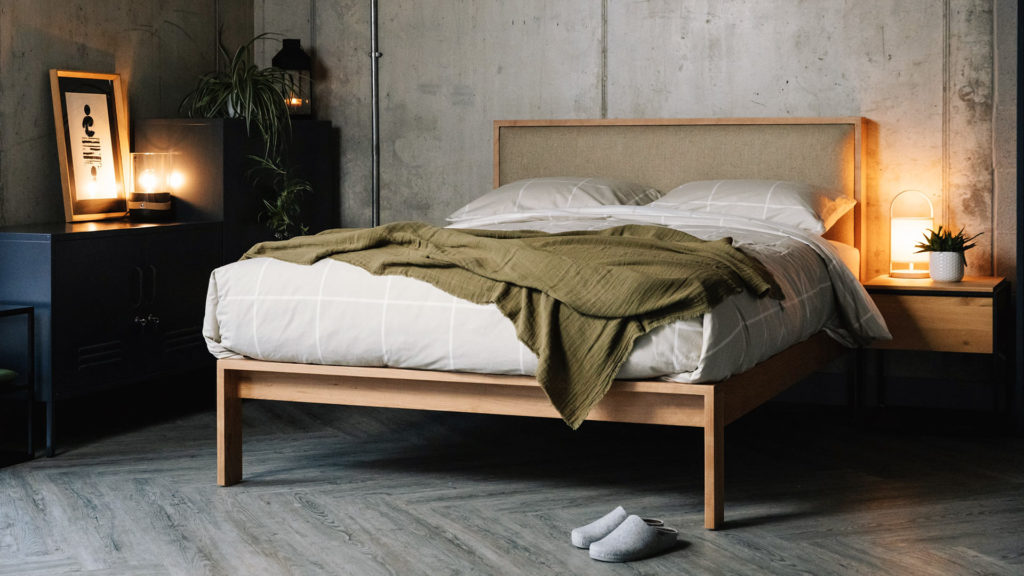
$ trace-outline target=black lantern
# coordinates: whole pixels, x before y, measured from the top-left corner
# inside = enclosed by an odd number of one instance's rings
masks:
[[[312,111],[311,58],[302,50],[299,39],[284,39],[282,49],[272,58],[272,65],[284,71],[288,78],[289,92],[286,96],[286,103],[291,116],[310,116]]]

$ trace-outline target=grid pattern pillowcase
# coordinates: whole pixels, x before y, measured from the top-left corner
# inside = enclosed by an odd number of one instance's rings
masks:
[[[651,187],[630,182],[598,178],[566,177],[542,177],[515,181],[504,185],[485,194],[454,212],[446,219],[450,222],[457,222],[469,219],[500,214],[543,210],[614,205],[644,205],[660,197],[661,192]]]
[[[685,211],[698,212],[709,212],[754,218],[792,226],[820,235],[827,230],[856,204],[855,200],[837,191],[822,188],[803,183],[771,180],[706,180],[686,183],[674,189],[650,205]]]

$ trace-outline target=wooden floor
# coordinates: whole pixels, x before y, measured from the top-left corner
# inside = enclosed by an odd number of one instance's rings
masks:
[[[700,431],[649,426],[587,423],[575,433],[558,421],[260,402],[245,403],[245,482],[226,489],[215,485],[214,413],[211,405],[166,409],[154,415],[134,406],[65,410],[65,425],[90,426],[90,434],[67,438],[60,454],[0,469],[0,575],[66,574],[349,574],[356,575],[531,574],[1024,574],[1024,440],[958,428],[850,424],[844,412],[775,405],[763,407],[726,430],[726,529],[715,533],[703,530],[702,447]],[[661,556],[629,564],[601,564],[569,545],[569,529],[599,517],[618,504],[635,513],[661,518],[680,531],[679,547]]]

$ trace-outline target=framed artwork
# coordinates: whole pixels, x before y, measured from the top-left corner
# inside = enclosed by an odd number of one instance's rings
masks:
[[[49,70],[66,222],[104,219],[122,217],[127,213],[126,184],[125,174],[128,169],[128,121],[124,95],[119,75],[60,70]]]

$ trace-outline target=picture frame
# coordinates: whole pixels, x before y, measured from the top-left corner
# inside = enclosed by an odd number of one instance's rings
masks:
[[[128,213],[126,186],[129,161],[128,117],[120,75],[66,70],[50,69],[50,81],[66,222],[88,221],[123,217]]]

